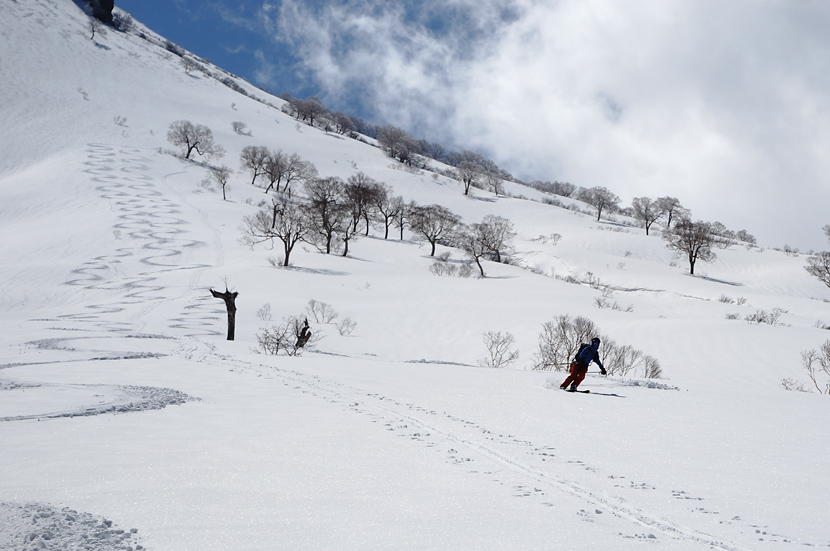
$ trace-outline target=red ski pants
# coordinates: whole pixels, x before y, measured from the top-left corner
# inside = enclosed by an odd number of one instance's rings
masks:
[[[576,387],[584,380],[588,370],[588,366],[573,361],[570,367],[570,374],[562,384],[561,386],[565,387],[572,384]]]

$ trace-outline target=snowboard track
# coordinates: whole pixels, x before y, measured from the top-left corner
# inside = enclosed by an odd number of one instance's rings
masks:
[[[538,469],[510,453],[497,448],[508,448],[518,442],[533,447],[532,442],[521,442],[509,435],[497,435],[475,423],[453,416],[446,412],[440,413],[354,388],[316,376],[266,365],[237,360],[208,353],[195,353],[192,349],[188,357],[198,357],[197,361],[226,366],[243,367],[261,374],[267,373],[280,378],[300,391],[337,403],[345,404],[351,411],[380,419],[384,426],[411,429],[415,426],[414,440],[426,441],[424,437],[451,443],[454,447],[465,448],[474,454],[495,462],[527,480],[531,486],[541,485],[566,493],[579,499],[590,509],[600,509],[634,525],[660,533],[667,538],[698,544],[703,548],[727,551],[743,551],[749,549],[708,534],[683,526],[642,510],[614,503],[583,484]],[[471,429],[489,438],[489,443],[459,434]],[[449,428],[441,428],[429,418],[451,421]],[[461,455],[454,448],[455,458]],[[470,460],[461,458],[458,463]],[[649,538],[653,536],[632,536]],[[539,445],[535,449],[545,449]]]

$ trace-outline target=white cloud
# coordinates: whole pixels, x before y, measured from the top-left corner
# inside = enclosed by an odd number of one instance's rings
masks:
[[[599,0],[454,2],[426,2],[415,12],[401,4],[366,0],[324,4],[316,10],[292,0],[282,2],[279,21],[283,37],[291,42],[331,101],[354,101],[358,96],[374,107],[379,119],[405,127],[420,136],[482,150],[505,168],[526,179],[566,180],[587,187],[602,184],[628,200],[639,195],[678,197],[699,218],[722,221],[732,229],[746,228],[770,245],[825,247],[820,228],[830,220],[826,210],[830,202],[830,34],[830,3],[789,1],[727,2],[693,0],[668,2]]]

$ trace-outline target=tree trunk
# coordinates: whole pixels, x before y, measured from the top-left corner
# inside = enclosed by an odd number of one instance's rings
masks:
[[[227,290],[223,293],[218,292],[212,289],[209,290],[215,298],[219,298],[225,301],[228,317],[228,329],[227,340],[232,341],[234,340],[235,332],[235,319],[236,311],[235,300],[238,295],[238,292],[231,292]]]

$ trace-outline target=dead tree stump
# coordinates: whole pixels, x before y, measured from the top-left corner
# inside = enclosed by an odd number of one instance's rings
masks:
[[[232,293],[226,289],[226,290],[223,294],[212,289],[210,291],[214,297],[224,300],[226,306],[228,318],[228,329],[227,340],[232,341],[234,340],[235,332],[235,319],[236,311],[235,300],[238,295],[238,291]]]

